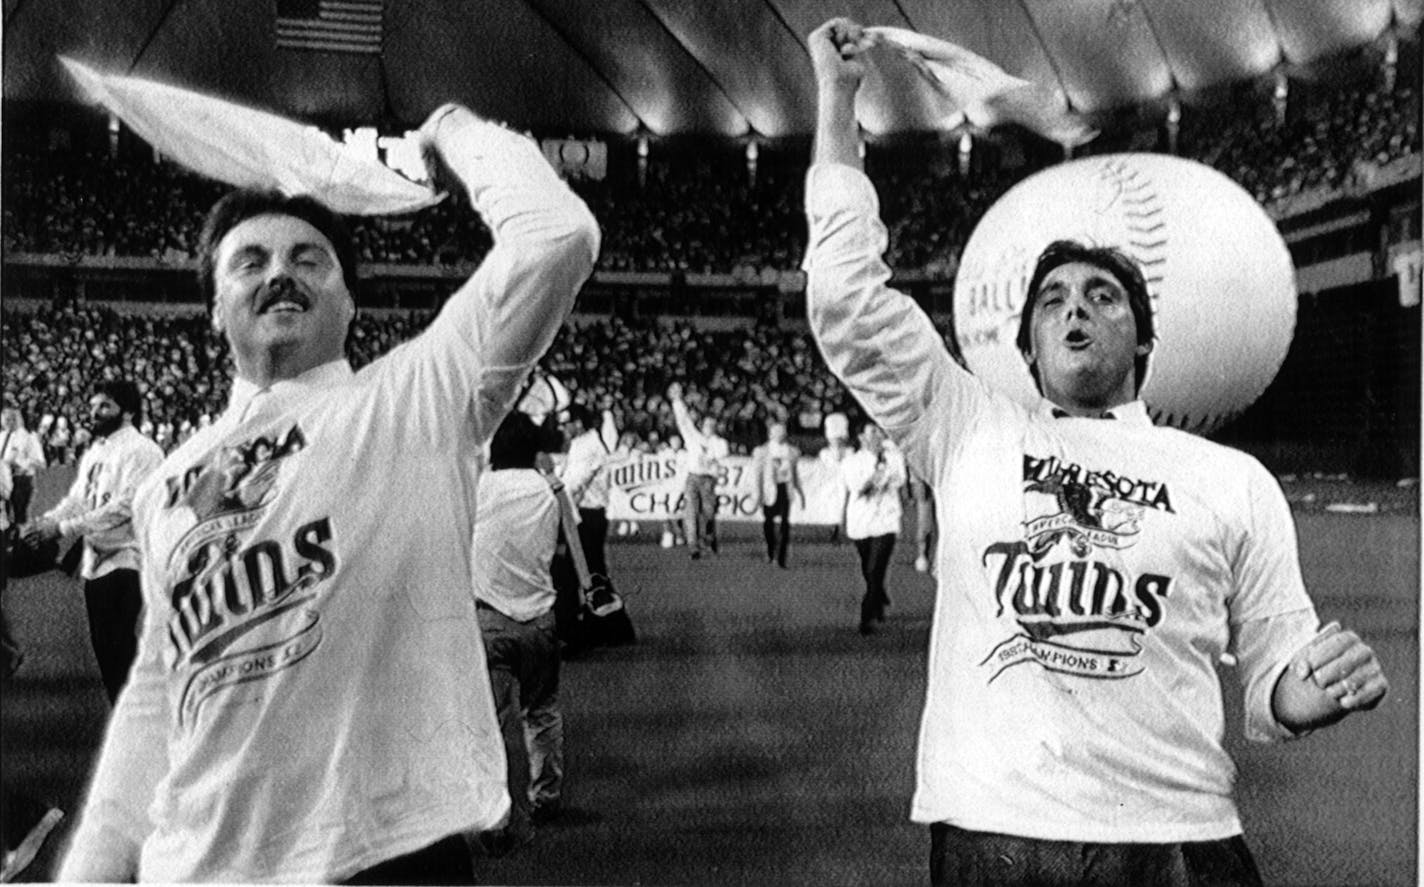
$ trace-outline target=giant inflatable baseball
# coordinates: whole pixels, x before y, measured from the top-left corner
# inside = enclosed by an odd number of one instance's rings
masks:
[[[971,371],[1025,404],[1038,397],[1014,340],[1028,282],[1036,257],[1050,241],[1065,238],[1119,247],[1141,264],[1151,292],[1157,339],[1142,395],[1155,422],[1205,435],[1248,408],[1275,378],[1293,336],[1296,310],[1295,276],[1289,253],[1273,221],[1245,190],[1214,169],[1193,161],[1157,154],[1112,154],[1076,160],[1044,170],[1015,185],[989,209],[972,234],[962,256],[954,293],[955,337]]]

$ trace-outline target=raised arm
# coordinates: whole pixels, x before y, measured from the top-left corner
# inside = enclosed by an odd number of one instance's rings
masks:
[[[683,398],[683,390],[680,383],[674,383],[668,387],[667,393],[673,412],[675,422],[679,434],[683,439],[685,448],[691,449],[695,445],[700,445],[702,434],[693,421],[689,410]]]
[[[890,270],[881,258],[889,242],[873,186],[862,171],[853,102],[864,73],[865,38],[856,24],[838,18],[822,26],[808,37],[818,85],[818,111],[814,160],[806,182],[806,208],[809,225],[808,251],[803,266],[807,276],[807,305],[811,330],[829,367],[852,390],[870,415],[919,465],[929,449],[926,435],[916,435],[914,427],[938,398],[947,422],[940,435],[969,425],[984,398],[982,387],[954,363],[930,320],[909,297],[889,287]]]
[[[472,277],[450,298],[428,335],[453,339],[458,353],[471,355],[481,369],[474,420],[483,437],[489,436],[513,401],[524,378],[547,349],[571,309],[576,294],[591,273],[600,242],[597,224],[587,207],[553,171],[532,139],[481,119],[462,106],[447,105],[433,113],[420,130],[423,147],[437,182],[458,184],[492,232],[494,245]],[[448,404],[440,405],[448,418]]]

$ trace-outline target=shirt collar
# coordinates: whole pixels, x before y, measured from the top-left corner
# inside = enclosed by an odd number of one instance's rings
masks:
[[[346,358],[339,358],[311,369],[293,378],[279,380],[264,388],[246,379],[239,377],[234,378],[228,405],[229,410],[240,410],[246,407],[257,394],[265,392],[279,393],[304,389],[335,387],[355,374]]]
[[[1130,402],[1118,405],[1106,410],[1099,417],[1080,417],[1087,418],[1116,419],[1132,425],[1153,425],[1145,404],[1142,400],[1135,400]],[[1037,415],[1042,419],[1054,420],[1065,417],[1054,413],[1062,414],[1062,410],[1050,401],[1045,399],[1040,401]],[[1074,418],[1070,416],[1065,418]]]

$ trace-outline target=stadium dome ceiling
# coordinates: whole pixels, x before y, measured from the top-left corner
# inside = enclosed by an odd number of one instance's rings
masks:
[[[804,135],[812,129],[815,94],[804,36],[832,14],[847,14],[864,23],[908,28],[959,44],[1021,77],[1059,88],[1076,110],[1095,112],[1303,65],[1398,30],[1417,29],[1424,0],[845,0],[438,0],[353,0],[381,8],[379,53],[343,53],[277,47],[277,16],[314,17],[333,0],[3,0],[3,94],[6,100],[74,100],[78,95],[55,59],[61,52],[107,72],[153,78],[321,124],[395,126],[416,123],[441,102],[456,99],[493,118],[542,132],[756,135],[769,138]],[[907,67],[885,75],[888,99],[862,121],[873,134],[933,128],[939,119],[925,85]]]

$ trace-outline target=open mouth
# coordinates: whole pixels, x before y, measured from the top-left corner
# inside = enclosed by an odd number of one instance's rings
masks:
[[[267,314],[304,313],[311,307],[310,299],[299,290],[293,287],[279,287],[270,292],[258,305],[258,314]]]
[[[1087,333],[1080,329],[1075,328],[1069,331],[1065,337],[1065,341],[1068,347],[1073,350],[1081,350],[1085,349],[1091,345],[1093,340]]]

